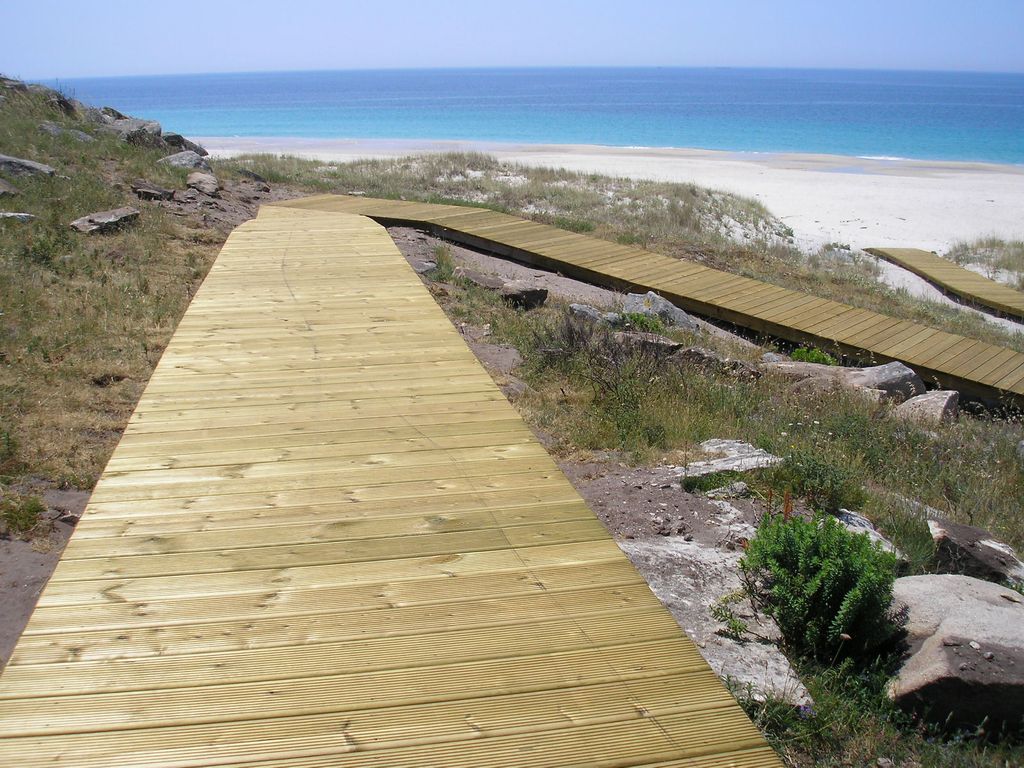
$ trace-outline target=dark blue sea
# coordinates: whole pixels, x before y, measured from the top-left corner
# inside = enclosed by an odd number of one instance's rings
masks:
[[[150,76],[62,80],[55,83],[84,101],[161,121],[166,128],[191,136],[220,136],[456,140],[488,142],[589,144],[617,146],[681,147],[756,152],[796,152],[1024,164],[1024,74],[876,71],[682,68],[561,68],[527,69],[338,71]]]

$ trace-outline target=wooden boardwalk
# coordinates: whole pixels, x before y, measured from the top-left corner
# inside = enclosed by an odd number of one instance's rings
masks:
[[[866,252],[889,261],[914,273],[933,284],[945,293],[958,297],[968,303],[1010,318],[1024,320],[1024,294],[1010,287],[963,268],[951,261],[924,250],[911,248],[866,248]]]
[[[561,230],[554,227],[479,208],[332,195],[323,195],[273,204],[301,210],[347,212],[370,216],[384,224],[408,224],[427,227],[439,236],[616,289],[655,291],[687,310],[793,342],[810,344],[868,361],[883,362],[899,360],[914,368],[925,380],[983,399],[1024,405],[1024,353],[862,309],[639,249]]]
[[[0,682],[0,766],[34,767],[363,766],[409,767],[671,766],[757,768],[781,763],[484,371],[380,226],[360,216],[267,210],[232,234],[169,344]]]

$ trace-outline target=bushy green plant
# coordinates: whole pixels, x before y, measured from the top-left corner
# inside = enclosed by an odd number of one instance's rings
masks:
[[[770,475],[774,484],[784,486],[803,499],[816,510],[834,513],[843,507],[858,508],[866,498],[861,481],[861,468],[858,460],[835,454],[825,449],[815,446],[793,448]]]
[[[787,648],[798,655],[826,662],[842,657],[870,658],[892,647],[900,636],[904,619],[892,607],[896,560],[893,555],[884,551],[862,534],[851,533],[833,518],[821,515],[810,521],[801,518],[770,515],[764,519],[740,563],[750,595],[756,606],[776,620]]]
[[[621,315],[623,325],[632,330],[641,332],[659,334],[665,333],[666,329],[662,321],[657,316],[628,312]]]
[[[29,532],[39,523],[40,517],[47,509],[39,498],[15,496],[0,500],[0,535],[5,534],[23,535]]]
[[[793,350],[790,356],[794,361],[814,363],[834,366],[838,364],[837,359],[831,355],[823,351],[816,348],[805,348],[801,347]]]
[[[456,267],[450,246],[446,245],[439,245],[434,248],[435,266],[431,271],[430,276],[435,280],[441,282],[449,282],[454,276]]]

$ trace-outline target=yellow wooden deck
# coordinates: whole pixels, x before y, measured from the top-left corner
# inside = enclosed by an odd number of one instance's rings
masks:
[[[332,195],[323,195],[273,204],[277,206],[303,210],[359,213],[385,223],[407,223],[427,227],[440,236],[589,281],[619,289],[657,292],[687,310],[798,343],[808,343],[874,362],[903,361],[928,381],[984,399],[1008,401],[1024,406],[1024,353],[909,322],[639,249],[561,230],[554,227],[479,208]]]
[[[1024,319],[1024,294],[1010,287],[963,268],[951,261],[924,250],[911,248],[866,248],[866,252],[889,261],[914,273],[935,285],[944,292],[958,297],[971,304],[994,311],[999,314],[1016,319]]]
[[[0,682],[0,765],[93,767],[254,766],[518,767],[560,766],[779,766],[774,754],[487,375],[378,224],[360,216],[304,213],[272,208],[234,231],[178,328],[99,484]]]

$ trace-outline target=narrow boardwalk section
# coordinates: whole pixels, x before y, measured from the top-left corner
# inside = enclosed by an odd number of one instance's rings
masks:
[[[383,223],[425,226],[439,236],[595,283],[619,289],[655,291],[681,307],[749,329],[802,344],[806,343],[874,362],[903,361],[928,381],[980,398],[1024,404],[1024,353],[825,299],[650,252],[581,235],[484,209],[332,195],[325,195],[273,204],[296,209],[356,213],[370,216]]]
[[[267,210],[231,235],[163,356],[0,683],[0,766],[84,768],[218,766],[554,767],[569,766],[780,766],[774,754],[485,372],[379,225],[361,216]]]
[[[945,293],[958,297],[968,303],[1014,319],[1024,319],[1024,294],[1009,287],[963,268],[951,261],[924,250],[909,248],[866,248],[866,252],[889,261],[914,273],[933,284]]]

